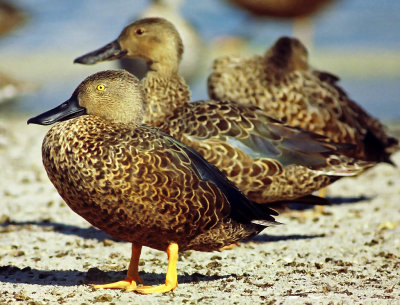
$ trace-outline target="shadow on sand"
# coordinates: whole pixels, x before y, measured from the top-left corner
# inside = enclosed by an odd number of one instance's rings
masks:
[[[86,272],[82,272],[74,270],[39,270],[28,267],[22,269],[17,267],[8,265],[8,266],[0,266],[0,282],[5,282],[17,284],[34,284],[46,286],[72,286],[85,284],[102,283],[109,283],[125,279],[126,273],[128,271],[103,271],[97,268],[91,268]],[[178,283],[191,283],[217,280],[230,277],[240,277],[244,275],[204,275],[197,272],[189,275],[188,274],[178,275]],[[165,274],[153,273],[139,272],[141,277],[146,285],[157,285],[165,282]]]
[[[358,203],[364,201],[370,201],[375,197],[371,196],[359,196],[355,197],[330,197],[328,198],[332,205],[342,205]]]
[[[84,228],[72,225],[64,224],[55,222],[47,221],[28,221],[20,222],[12,221],[8,221],[1,224],[0,225],[3,228],[12,226],[21,227],[28,226],[32,226],[44,227],[54,232],[61,233],[67,235],[74,235],[86,239],[96,239],[99,241],[103,241],[109,239],[116,241],[121,241],[116,239],[105,233],[99,230],[94,227]]]
[[[245,242],[276,242],[281,241],[300,240],[309,239],[320,238],[325,237],[325,234],[305,235],[294,234],[292,235],[273,235],[261,234],[263,235],[258,235],[247,241]]]
[[[373,199],[373,197],[363,196],[359,196],[355,197],[327,197],[326,199],[331,203],[326,205],[332,205],[330,206],[336,205],[344,205],[357,203],[365,201],[365,202],[369,201]],[[316,206],[312,205],[303,203],[293,203],[289,205],[289,209],[299,211],[312,209]]]
[[[74,235],[80,237],[84,239],[96,239],[101,242],[107,239],[112,240],[116,242],[126,242],[121,240],[116,239],[105,233],[93,227],[85,228],[53,222],[47,221],[39,221],[37,222],[33,221],[17,222],[11,221],[0,224],[0,227],[5,227],[14,226],[21,227],[33,225],[36,226],[49,228],[52,231],[68,235]],[[282,235],[274,236],[262,234],[254,237],[249,240],[243,242],[255,241],[256,242],[273,242],[289,240],[293,240],[308,239],[324,237],[324,234],[316,235],[297,235],[299,234],[291,235]]]

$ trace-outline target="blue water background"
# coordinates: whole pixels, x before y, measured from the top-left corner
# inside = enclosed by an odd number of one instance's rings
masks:
[[[121,0],[105,1],[97,0],[65,1],[43,0],[12,0],[30,14],[30,19],[27,24],[9,36],[0,39],[0,58],[13,59],[24,63],[13,71],[13,67],[6,67],[8,71],[19,77],[26,74],[28,80],[40,79],[40,89],[7,107],[0,107],[0,112],[13,111],[36,113],[56,105],[69,97],[76,86],[82,79],[70,77],[65,68],[65,56],[71,63],[70,69],[83,69],[72,65],[73,59],[116,38],[122,28],[150,4],[145,0]],[[394,53],[400,53],[400,0],[340,0],[313,18],[315,26],[314,48],[326,50],[331,49],[337,52],[353,50],[371,50],[379,57],[382,50]],[[246,13],[220,0],[186,0],[182,10],[183,15],[195,26],[206,42],[219,36],[234,35],[245,35],[255,45],[268,47],[277,37],[292,34],[292,22],[273,19],[256,20]],[[373,72],[356,78],[357,73],[341,76],[341,84],[354,100],[376,116],[385,120],[400,120],[400,71],[396,73],[380,73],[375,77]],[[193,100],[207,98],[204,76],[193,87]],[[59,67],[56,60],[46,62],[46,53],[53,57],[60,53]],[[92,73],[93,69],[101,70],[105,67],[100,65],[92,67],[87,74]],[[41,57],[30,65],[28,61],[37,55]],[[49,71],[48,63],[53,65]],[[3,67],[8,63],[1,62]],[[54,72],[59,76],[54,78]]]

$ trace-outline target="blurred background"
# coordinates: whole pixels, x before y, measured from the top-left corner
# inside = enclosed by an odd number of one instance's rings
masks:
[[[117,61],[88,66],[73,64],[75,58],[116,39],[123,27],[157,6],[164,5],[165,16],[175,23],[184,20],[193,27],[189,30],[195,33],[197,42],[192,44],[184,37],[186,55],[194,57],[186,75],[192,89],[192,100],[207,99],[206,81],[213,59],[217,56],[232,54],[250,55],[263,53],[281,36],[298,36],[309,49],[309,61],[313,67],[336,74],[341,78],[341,85],[349,95],[369,112],[387,123],[400,121],[400,0],[339,0],[335,1],[319,0],[322,5],[316,5],[310,16],[302,10],[304,4],[293,11],[277,8],[257,8],[259,0],[165,0],[168,2],[144,0],[123,0],[103,1],[95,0],[73,1],[31,0],[0,0],[0,118],[11,115],[26,116],[42,112],[61,103],[69,97],[75,88],[86,76],[101,70],[118,67]],[[269,0],[265,2],[289,2],[284,0]],[[312,0],[298,1],[311,4]],[[252,5],[243,6],[246,1]]]

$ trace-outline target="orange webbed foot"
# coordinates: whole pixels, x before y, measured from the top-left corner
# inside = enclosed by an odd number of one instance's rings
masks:
[[[164,293],[167,292],[172,291],[176,288],[178,284],[177,279],[177,270],[176,268],[178,256],[178,251],[179,249],[177,243],[172,243],[167,247],[168,261],[168,266],[166,276],[165,284],[156,286],[143,286],[135,289],[136,292],[140,294]]]
[[[154,286],[143,286],[135,289],[135,293],[136,292],[140,294],[146,294],[159,293],[163,293],[167,292],[172,291],[177,287],[177,283],[173,284],[172,283],[170,284],[165,284]]]
[[[125,289],[126,292],[136,290],[137,286],[138,283],[142,284],[143,282],[140,277],[134,278],[136,279],[126,277],[126,279],[121,281],[105,284],[91,284],[92,287],[96,289]]]

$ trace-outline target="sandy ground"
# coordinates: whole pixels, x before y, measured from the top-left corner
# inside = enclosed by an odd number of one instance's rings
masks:
[[[178,287],[171,293],[144,296],[117,290],[94,290],[86,283],[107,282],[124,278],[130,255],[130,245],[113,239],[93,227],[69,209],[59,196],[48,179],[41,163],[41,142],[48,128],[39,126],[26,126],[26,119],[7,118],[0,121],[0,304],[216,304],[400,304],[400,169],[383,164],[375,167],[357,178],[342,179],[328,189],[328,195],[336,204],[325,208],[325,214],[302,219],[289,214],[277,217],[284,225],[267,229],[253,240],[231,250],[211,253],[187,252],[181,254],[178,264]],[[166,254],[146,247],[142,255],[141,276],[147,284],[161,284],[164,280],[167,262]],[[394,155],[394,161],[400,166],[400,153]]]

